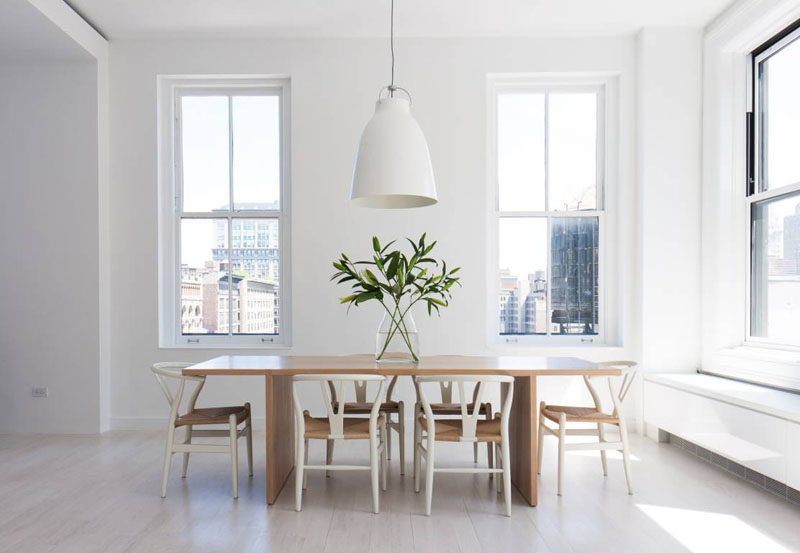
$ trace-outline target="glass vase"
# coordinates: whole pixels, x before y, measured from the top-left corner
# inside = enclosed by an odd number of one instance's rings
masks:
[[[393,318],[388,312],[384,312],[376,336],[376,360],[382,362],[418,362],[419,354],[419,338],[416,325],[412,313],[408,310],[402,319]]]

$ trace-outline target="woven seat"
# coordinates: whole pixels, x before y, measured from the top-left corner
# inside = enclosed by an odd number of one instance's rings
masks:
[[[430,405],[432,412],[436,415],[461,415],[461,407],[459,403],[432,403]],[[479,413],[484,415],[487,414],[491,415],[491,404],[487,403],[482,403],[479,407]],[[472,412],[475,406],[474,402],[467,404],[468,411]]]
[[[435,427],[435,439],[438,441],[446,441],[459,442],[463,433],[462,427],[463,419],[436,419],[434,423]],[[477,442],[501,442],[501,419],[494,419],[492,420],[477,420],[476,435]],[[422,416],[419,419],[422,429],[427,432],[428,430],[428,423],[426,417]]]
[[[329,421],[327,417],[312,417],[305,414],[305,430],[304,439],[328,439],[331,433]],[[363,418],[343,418],[343,435],[344,439],[369,439],[369,419]],[[377,428],[380,429],[384,426],[385,420],[384,416],[380,415],[377,420]]]
[[[582,422],[591,423],[618,424],[618,417],[598,411],[595,407],[557,406],[559,405],[545,405],[541,411],[542,415],[555,423],[559,422],[561,413],[565,413],[567,422]]]
[[[229,407],[195,408],[185,414],[178,417],[175,421],[175,426],[218,424],[229,424],[229,415],[235,415],[237,425],[248,419],[250,415],[248,406],[232,406]]]
[[[350,414],[369,414],[372,407],[372,402],[360,402],[345,402],[344,407],[344,412]],[[400,402],[391,400],[381,403],[380,410],[382,412],[399,412],[400,406]],[[339,401],[333,401],[332,404],[334,411],[338,412],[339,406]]]

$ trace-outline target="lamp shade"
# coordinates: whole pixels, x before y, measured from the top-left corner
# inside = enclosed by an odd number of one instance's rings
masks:
[[[411,114],[409,101],[404,98],[389,97],[377,101],[375,113],[363,131],[355,161],[350,198],[355,205],[363,207],[382,208],[410,208],[427,206],[437,203],[435,183],[427,142],[421,128]]]

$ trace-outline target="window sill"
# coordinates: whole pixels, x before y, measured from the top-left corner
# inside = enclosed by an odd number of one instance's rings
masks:
[[[704,374],[644,374],[644,381],[657,384],[698,395],[780,418],[794,422],[800,422],[800,398],[798,394],[777,390],[760,385],[741,382],[722,377]]]
[[[190,343],[185,343],[159,343],[159,349],[207,350],[283,350],[287,351],[292,349],[291,344],[276,344],[249,342],[234,342],[226,343],[222,342]]]
[[[702,368],[702,372],[714,374],[792,391],[800,391],[800,351],[789,349],[780,349],[749,344],[744,344],[736,347],[719,350]]]

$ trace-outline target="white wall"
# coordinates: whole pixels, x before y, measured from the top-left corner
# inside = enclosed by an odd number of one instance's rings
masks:
[[[3,314],[0,325],[0,432],[98,432],[99,415],[98,212],[97,71],[95,61],[45,62],[29,60],[23,64],[0,65],[0,160],[3,200],[0,204],[0,302]],[[31,396],[31,386],[48,386],[50,397],[41,400]]]
[[[700,366],[700,327],[701,309],[700,286],[700,242],[702,55],[702,31],[698,29],[643,29],[637,37],[637,167],[640,228],[639,235],[641,282],[641,362],[646,372],[694,371]]]
[[[338,353],[371,352],[380,312],[373,306],[363,306],[346,314],[335,298],[342,292],[328,282],[332,261],[339,252],[366,253],[373,233],[385,239],[427,232],[439,241],[438,253],[452,264],[462,265],[463,286],[439,319],[417,313],[424,353],[486,353],[486,340],[486,132],[486,75],[490,73],[610,72],[620,75],[620,177],[616,187],[621,209],[611,224],[618,224],[621,276],[625,284],[618,309],[623,320],[622,347],[559,351],[594,358],[636,357],[636,298],[626,290],[637,288],[634,255],[634,132],[635,42],[633,37],[572,39],[404,39],[397,42],[397,82],[410,90],[414,98],[413,110],[428,139],[436,175],[440,204],[408,212],[355,209],[346,201],[353,158],[362,128],[372,113],[377,93],[388,77],[387,41],[374,39],[310,40],[252,40],[114,41],[111,46],[111,147],[112,427],[160,426],[166,407],[147,367],[157,360],[201,360],[224,352],[157,349],[157,176],[156,75],[161,74],[289,74],[292,80],[293,282],[293,353]],[[221,378],[211,381],[203,393],[207,402],[251,400],[258,414],[263,412],[263,379]],[[559,388],[583,395],[582,381],[552,379],[550,400]],[[409,382],[402,382],[401,394],[407,401],[413,399]]]

